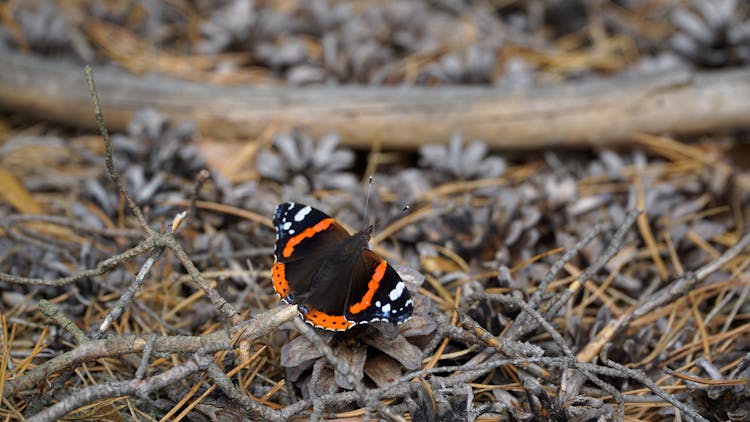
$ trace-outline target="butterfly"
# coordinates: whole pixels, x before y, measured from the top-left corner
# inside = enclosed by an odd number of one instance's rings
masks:
[[[301,317],[308,323],[319,328],[336,331],[344,331],[356,325],[381,321],[399,324],[409,319],[413,312],[413,302],[405,284],[393,267],[377,254],[369,249],[368,242],[373,229],[372,225],[352,235],[333,218],[319,210],[303,204],[289,202],[280,204],[275,211],[273,222],[277,232],[274,254],[275,260],[272,269],[273,286],[276,292],[286,303],[297,304]]]

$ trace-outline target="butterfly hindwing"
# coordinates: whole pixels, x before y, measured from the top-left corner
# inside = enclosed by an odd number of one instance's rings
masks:
[[[367,248],[362,254],[359,262],[355,265],[354,278],[361,281],[352,284],[350,298],[347,304],[345,314],[347,318],[358,323],[366,323],[380,321],[398,324],[405,321],[413,314],[413,303],[404,283],[394,268],[381,257]]]

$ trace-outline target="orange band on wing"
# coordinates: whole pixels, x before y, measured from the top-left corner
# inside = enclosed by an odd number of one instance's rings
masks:
[[[283,257],[287,258],[291,256],[294,249],[297,245],[307,238],[311,238],[316,234],[329,228],[334,222],[333,218],[327,218],[322,220],[313,226],[306,229],[300,233],[290,238],[287,242],[283,250],[282,255]]]
[[[277,262],[273,265],[272,270],[273,287],[278,295],[283,298],[287,296],[290,291],[288,282],[285,276],[285,264]]]
[[[344,316],[332,315],[316,310],[312,310],[307,313],[302,315],[305,319],[317,327],[337,331],[344,331],[351,327],[354,323],[347,320]]]
[[[371,306],[371,302],[373,297],[380,285],[380,283],[385,273],[387,267],[387,263],[385,260],[381,260],[380,264],[376,267],[373,275],[368,284],[368,290],[359,302],[350,306],[349,310],[351,314],[356,314],[366,309]]]

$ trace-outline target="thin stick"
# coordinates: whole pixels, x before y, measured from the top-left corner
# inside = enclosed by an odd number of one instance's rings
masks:
[[[149,226],[139,207],[132,198],[122,182],[113,160],[112,150],[110,138],[104,120],[104,118],[94,81],[93,70],[89,64],[84,69],[84,73],[88,84],[91,97],[94,106],[94,110],[96,121],[104,142],[105,148],[106,167],[109,176],[116,185],[118,189],[125,199],[129,207],[134,214],[140,225],[147,234],[152,234],[154,231]]]
[[[69,276],[50,280],[46,279],[22,277],[0,272],[0,281],[18,284],[45,286],[63,286],[77,282],[81,280],[101,275],[110,271],[125,262],[153,249],[158,243],[156,238],[149,237],[134,247],[100,262],[95,269],[84,270]]]
[[[190,375],[203,369],[213,360],[211,352],[225,349],[230,346],[226,343],[218,343],[218,344],[203,346],[202,350],[194,354],[192,358],[182,364],[147,379],[134,379],[127,381],[119,381],[89,386],[70,394],[57,403],[28,418],[27,421],[34,422],[54,422],[76,409],[100,399],[130,395],[145,397],[153,391],[157,391],[182,380]]]
[[[56,307],[48,301],[44,299],[40,299],[38,305],[41,312],[46,316],[51,319],[61,327],[73,335],[78,344],[88,343],[89,339],[83,331],[62,312]]]
[[[718,258],[703,266],[694,272],[689,272],[672,283],[658,291],[642,302],[633,312],[632,319],[636,319],[651,312],[658,307],[675,299],[682,296],[693,288],[696,284],[715,272],[740,253],[750,246],[750,233],[747,233],[734,245],[728,249]]]
[[[248,412],[246,416],[252,419],[256,419],[275,421],[284,421],[279,412],[262,405],[241,392],[215,363],[212,360],[208,365],[206,372],[211,379],[227,396],[230,400],[234,400]]]
[[[179,242],[171,234],[162,236],[163,245],[172,251],[187,271],[191,278],[209,299],[219,312],[225,315],[230,326],[233,329],[239,325],[241,321],[239,314],[234,307],[221,296],[205,279],[195,265],[189,258]]]
[[[126,355],[125,354],[142,352],[149,340],[149,335],[118,335],[102,340],[95,340],[84,343],[72,350],[52,358],[19,376],[7,381],[3,395],[10,397],[22,391],[36,388],[54,374],[100,358]],[[154,352],[179,353],[196,352],[202,345],[218,342],[228,342],[229,338],[223,330],[201,336],[159,336],[154,342]]]
[[[528,300],[528,303],[533,306],[538,306],[542,299],[544,293],[549,285],[554,279],[562,268],[588,244],[597,236],[601,233],[602,228],[602,224],[596,224],[592,230],[571,249],[569,250],[552,265],[546,275],[540,283],[537,289]],[[521,312],[514,320],[513,323],[507,333],[506,338],[510,340],[514,340],[534,330],[537,326],[530,320],[525,312]]]
[[[148,257],[125,292],[120,297],[113,308],[100,325],[98,329],[99,333],[106,331],[113,322],[118,319],[124,310],[134,298],[142,286],[145,278],[150,271],[154,263],[157,261],[163,250],[163,247],[157,247],[156,249],[152,250]]]
[[[144,348],[140,364],[135,374],[135,379],[143,379],[145,375],[148,368],[148,363],[151,356],[154,350],[154,345],[156,340],[158,336],[152,334],[149,338]]]
[[[174,227],[172,231],[176,233],[178,231],[179,227],[183,227],[187,225],[196,212],[196,202],[203,184],[210,178],[210,172],[206,169],[202,169],[198,174],[194,183],[192,191],[190,197],[190,204],[187,213],[184,218],[180,223],[181,225],[177,227]]]
[[[702,416],[693,408],[681,402],[663,390],[650,379],[646,374],[641,371],[631,369],[607,358],[606,347],[601,356],[604,363],[616,370],[622,372],[623,376],[634,379],[646,386],[658,396],[671,404],[676,408],[687,414],[695,420],[701,422],[708,422],[708,420]]]
[[[114,69],[103,69],[97,73],[101,90],[113,93],[109,104],[110,128],[125,128],[133,112],[147,106],[158,108],[175,119],[197,122],[204,137],[222,137],[226,139],[252,139],[263,135],[272,121],[279,128],[303,127],[313,138],[335,130],[349,147],[370,148],[377,137],[383,149],[395,148],[416,150],[426,139],[446,140],[455,132],[463,133],[466,139],[484,139],[492,149],[530,149],[536,151],[562,146],[609,147],[616,141],[624,142],[633,133],[693,133],[747,127],[750,110],[750,68],[735,69],[707,72],[671,71],[635,78],[627,77],[585,82],[563,83],[556,87],[542,86],[527,91],[463,86],[421,87],[416,86],[364,87],[322,85],[317,87],[271,86],[267,87],[203,84],[171,78],[143,77]],[[74,86],[76,67],[19,53],[5,52],[0,57],[0,102],[6,110],[24,109],[44,119],[63,121],[72,126],[92,126],[83,109],[87,106]],[[714,107],[704,107],[708,99]]]
[[[497,294],[488,294],[486,297],[491,300],[497,300],[506,304],[512,304],[522,309],[546,331],[568,359],[571,366],[575,368],[588,379],[614,397],[618,403],[618,420],[622,420],[624,413],[624,404],[621,393],[610,384],[606,383],[586,368],[581,366],[565,340],[559,332],[546,320],[544,316],[530,305],[522,300],[513,296]]]
[[[378,397],[367,390],[360,380],[355,377],[348,368],[334,353],[330,346],[321,339],[314,330],[299,318],[294,318],[294,324],[296,329],[305,336],[339,373],[344,376],[349,384],[353,386],[360,399],[365,405],[365,416],[369,415],[369,409],[381,410],[381,406]],[[369,420],[369,416],[368,418],[364,420]]]
[[[577,284],[579,285],[590,278],[598,271],[621,249],[626,234],[641,213],[639,210],[630,210],[626,216],[624,221],[615,233],[611,242],[602,254],[577,277]],[[569,299],[572,297],[576,290],[572,289],[568,289],[548,305],[545,315],[549,318],[554,317]]]

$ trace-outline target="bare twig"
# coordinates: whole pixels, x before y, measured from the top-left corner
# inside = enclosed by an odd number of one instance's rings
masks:
[[[360,380],[355,377],[348,368],[334,353],[330,346],[319,337],[315,331],[300,318],[294,318],[294,324],[296,329],[303,334],[340,374],[344,376],[349,384],[353,386],[358,395],[361,402],[365,404],[365,415],[369,416],[369,410],[380,410],[381,407],[378,396],[367,390]],[[369,420],[368,416],[365,420]]]
[[[686,404],[681,402],[663,390],[645,374],[640,371],[628,368],[607,358],[607,349],[605,348],[600,356],[605,364],[620,372],[621,376],[634,379],[647,387],[661,398],[691,417],[695,420],[701,422],[708,422],[708,420],[702,416],[694,409]]]
[[[570,349],[561,334],[537,311],[524,301],[509,295],[493,294],[487,294],[488,300],[497,300],[504,303],[517,306],[527,312],[528,315],[551,336],[553,340],[567,358],[570,365],[580,371],[585,377],[610,394],[618,401],[618,412],[619,420],[623,420],[624,410],[624,404],[621,393],[611,385],[603,381],[593,373],[580,365],[576,357]]]
[[[165,247],[171,249],[186,269],[192,280],[206,295],[218,310],[227,316],[230,325],[234,326],[240,323],[239,316],[234,307],[223,298],[202,276],[185,252],[180,244],[171,233],[162,235],[152,230],[152,233],[138,245],[120,254],[116,255],[101,262],[96,269],[85,270],[70,276],[51,280],[43,279],[20,277],[0,272],[0,281],[4,281],[17,284],[59,286],[70,284],[90,277],[103,274],[130,259],[148,251],[158,250]]]
[[[124,310],[133,299],[140,289],[143,284],[145,278],[150,271],[154,263],[157,261],[163,250],[162,246],[153,249],[131,283],[128,288],[120,297],[113,308],[100,325],[98,329],[99,333],[105,332],[114,321],[118,319]]]
[[[529,299],[528,303],[533,306],[537,306],[541,301],[543,295],[550,283],[554,280],[558,273],[571,259],[577,255],[597,236],[602,232],[603,224],[599,223],[594,226],[592,230],[571,249],[565,252],[550,268],[545,277],[541,281],[537,289]],[[523,312],[521,315],[525,315]]]
[[[135,374],[135,379],[143,379],[149,366],[148,362],[153,352],[155,342],[158,336],[152,334],[148,339],[143,351],[142,355],[141,362]]]
[[[220,295],[203,277],[193,262],[189,258],[180,244],[170,233],[161,237],[163,245],[171,250],[182,264],[187,271],[193,281],[203,292],[209,299],[219,312],[223,313],[232,328],[237,327],[241,322],[239,315],[235,308]]]
[[[212,361],[208,365],[206,369],[207,374],[216,385],[226,394],[228,398],[237,402],[248,412],[251,419],[260,419],[268,421],[284,421],[279,412],[262,405],[241,392],[234,386],[232,382],[216,364]]]
[[[480,364],[470,364],[438,367],[410,372],[395,381],[390,385],[375,389],[368,390],[368,394],[381,398],[404,397],[422,388],[421,384],[412,380],[428,375],[446,372],[455,372],[460,374],[485,373],[499,367],[510,365],[517,366],[523,366],[529,364],[544,364],[563,368],[569,366],[569,359],[558,357],[548,357],[511,358],[499,358]],[[325,395],[318,398],[324,405],[331,406],[350,403],[359,398],[357,391],[347,392]],[[290,418],[313,406],[313,399],[298,401],[282,409],[281,414],[283,418]],[[435,387],[442,387],[467,383],[464,377],[454,378],[435,378],[432,383]]]
[[[96,121],[104,142],[105,148],[106,166],[109,176],[116,185],[119,191],[123,196],[144,231],[151,236],[154,232],[148,224],[139,207],[132,198],[122,182],[113,161],[112,154],[112,149],[109,134],[104,121],[104,118],[93,77],[93,70],[89,64],[84,69],[84,73],[88,84],[92,102],[93,102]]]
[[[157,108],[176,119],[195,121],[204,135],[232,138],[257,138],[273,121],[280,127],[302,127],[314,137],[333,130],[342,134],[342,139],[350,145],[371,148],[374,133],[385,148],[417,148],[427,139],[445,140],[458,131],[470,139],[484,139],[493,148],[538,149],[551,146],[607,145],[638,132],[659,133],[687,133],[748,126],[750,87],[747,68],[702,73],[670,70],[661,74],[562,84],[557,87],[544,86],[525,92],[454,86],[342,87],[323,85],[316,87],[284,87],[225,86],[192,83],[171,78],[145,77],[103,68],[97,75],[101,88],[110,94],[109,114],[112,128],[125,128],[133,112],[148,106]],[[0,58],[0,106],[13,110],[26,110],[46,119],[54,119],[75,126],[92,126],[84,108],[89,106],[74,88],[79,81],[74,68],[58,61],[52,67],[47,60],[6,52]],[[707,110],[706,102],[715,105]]]
[[[685,295],[697,285],[703,279],[714,272],[747,248],[750,244],[750,232],[734,245],[728,249],[717,259],[705,265],[694,272],[689,272],[653,294],[641,299],[639,303],[624,314],[608,322],[597,334],[578,354],[578,360],[589,362],[596,357],[605,345],[614,335],[627,327],[632,321],[653,311],[660,307]]]
[[[277,307],[257,315],[248,321],[244,321],[235,327],[236,332],[241,332],[240,340],[250,340],[259,338],[268,334],[274,331],[283,324],[295,318],[298,314],[297,305],[281,305]]]
[[[615,233],[610,243],[603,253],[577,277],[575,285],[567,289],[562,293],[546,307],[545,314],[546,318],[554,318],[560,310],[577,291],[584,281],[589,279],[607,263],[622,247],[626,234],[641,213],[639,210],[630,210],[626,216],[625,219]]]
[[[98,276],[108,272],[125,262],[137,256],[154,249],[159,243],[158,238],[152,237],[148,237],[136,246],[121,253],[113,256],[99,263],[95,269],[90,269],[81,271],[70,276],[53,279],[47,279],[20,277],[5,273],[0,272],[0,281],[17,284],[51,286],[62,286],[77,282],[88,278]]]
[[[641,302],[637,309],[633,311],[633,319],[647,314],[666,303],[668,303],[685,294],[701,281],[713,273],[750,246],[750,233],[747,233],[734,245],[728,249],[717,259],[703,266],[694,272],[687,273],[682,277],[676,280]]]
[[[91,341],[80,345],[76,348],[53,358],[15,378],[7,381],[3,395],[10,397],[22,391],[35,388],[52,375],[61,371],[73,368],[83,363],[105,357],[119,356],[131,353],[139,353],[143,351],[151,336],[131,335],[117,335],[104,340]],[[202,336],[160,336],[154,342],[154,352],[181,353],[194,352],[206,344],[228,341],[227,335],[222,330]]]
[[[152,377],[145,379],[134,379],[127,381],[120,381],[90,386],[70,394],[58,403],[27,419],[32,422],[53,422],[80,407],[100,399],[130,395],[145,397],[150,393],[180,381],[191,374],[204,369],[213,361],[212,353],[230,347],[225,341],[204,346],[194,354],[192,358],[181,364]]]
[[[71,334],[76,340],[78,344],[82,344],[88,342],[89,340],[85,333],[73,322],[56,307],[48,301],[44,299],[39,299],[39,308],[41,312]]]
[[[459,313],[459,320],[462,327],[486,345],[493,348],[500,353],[508,355],[500,343],[499,339],[483,328],[475,321],[463,312]]]
[[[7,381],[3,393],[4,397],[10,397],[21,391],[35,388],[51,375],[77,366],[83,363],[105,357],[119,356],[131,353],[142,353],[150,339],[149,335],[130,335],[126,334],[83,343],[74,349],[48,360],[18,377]],[[236,326],[237,331],[242,333],[241,339],[248,341],[259,338],[266,335],[297,315],[296,306],[280,306],[258,315],[254,318]],[[154,340],[153,353],[185,353],[194,352],[204,345],[230,341],[226,331],[218,331],[213,333],[200,336],[159,336]]]
[[[575,286],[579,285],[590,277],[610,260],[620,248],[625,235],[633,224],[641,211],[633,210],[628,213],[624,221],[613,237],[612,242],[603,254],[583,272],[578,277]],[[533,306],[538,306],[544,292],[556,275],[570,259],[578,253],[602,231],[602,225],[596,225],[585,237],[553,264],[537,290],[527,302]],[[505,338],[512,340],[517,339],[535,330],[537,327],[524,310],[514,321]],[[577,287],[572,286],[550,302],[547,306],[546,315],[550,317],[555,315],[577,290]]]
[[[210,173],[207,169],[202,169],[196,177],[190,197],[190,204],[188,208],[187,213],[185,216],[184,221],[181,222],[183,226],[187,225],[196,212],[196,202],[203,184],[211,177]],[[174,232],[178,231],[173,229],[173,233]]]
[[[515,357],[536,356],[543,354],[543,350],[539,347],[514,341],[504,337],[501,339],[491,333],[462,311],[459,314],[461,326],[466,329],[465,333],[473,335],[483,343],[497,351],[501,358],[509,356]],[[533,364],[528,364],[524,369],[538,377],[544,377],[547,375],[544,370]],[[485,293],[476,293],[469,298],[473,301],[478,298],[486,298]]]

